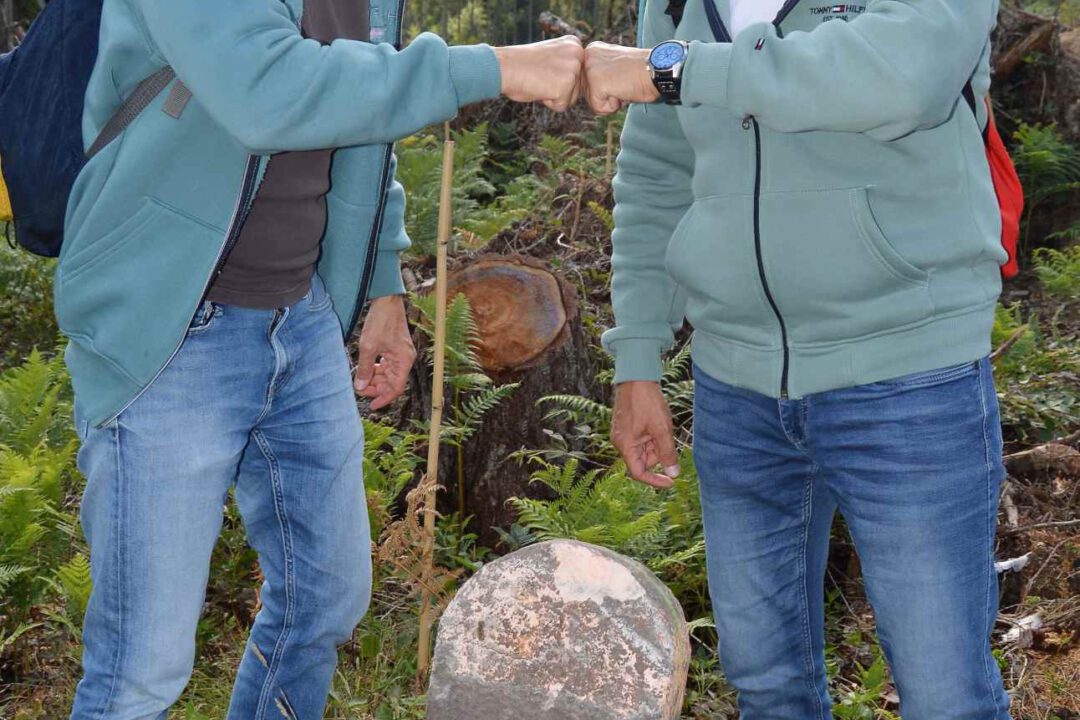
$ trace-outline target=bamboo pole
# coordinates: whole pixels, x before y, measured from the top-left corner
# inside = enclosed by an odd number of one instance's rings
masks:
[[[447,251],[452,229],[452,195],[454,152],[454,141],[450,139],[449,126],[445,128],[446,140],[444,146],[437,243],[435,296],[436,304],[432,393],[432,407],[425,487],[424,510],[423,583],[418,648],[418,675],[422,681],[428,670],[431,653],[431,637],[433,624],[434,598],[431,591],[434,568],[434,547],[440,440],[444,400],[444,370],[446,335]]]

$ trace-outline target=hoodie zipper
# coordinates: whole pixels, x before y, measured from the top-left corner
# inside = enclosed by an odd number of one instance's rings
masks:
[[[212,272],[206,281],[198,302],[190,315],[187,325],[191,324],[213,283],[220,274],[228,257],[238,240],[256,191],[259,172],[260,156],[249,154],[237,201],[223,242],[219,250]],[[382,225],[385,211],[386,185],[389,179],[390,162],[394,144],[389,144],[386,149],[381,176],[379,200],[366,254],[358,296],[346,333],[350,333],[355,326],[371,283],[378,238]],[[138,393],[114,414],[99,424],[99,428],[113,421],[140,398],[170,364],[182,347],[186,336],[185,332],[167,359],[151,379]],[[399,39],[395,45],[399,50],[405,0],[399,0],[395,36]]]
[[[246,162],[244,176],[227,232],[221,245],[211,273],[205,282],[199,300],[196,304],[185,326],[190,326],[210,289],[214,281],[220,274],[227,258],[238,239],[251,204],[257,183],[260,160],[259,156],[249,155]],[[148,383],[143,386],[136,395],[115,413],[97,426],[100,428],[114,420],[140,398],[170,364],[182,347],[187,335],[185,331],[169,356]]]
[[[795,7],[799,4],[800,0],[788,0],[782,7],[773,23],[780,37],[784,37],[780,27],[781,24]]]
[[[714,0],[705,0],[704,5],[708,22],[715,40],[722,43],[731,43],[732,39],[720,16],[719,11]]]
[[[750,115],[743,123],[743,129],[753,129],[755,146],[755,165],[753,223],[755,253],[760,282],[769,305],[779,325],[781,335],[783,354],[780,388],[780,398],[788,399],[788,381],[790,356],[786,325],[782,315],[772,293],[767,279],[763,260],[760,221],[761,178],[762,158],[762,144],[760,126],[756,118]]]
[[[755,169],[753,203],[753,226],[755,257],[760,281],[764,294],[780,328],[783,356],[780,383],[780,398],[785,399],[789,397],[788,388],[790,353],[786,324],[770,288],[765,271],[763,258],[760,219],[762,160],[762,143],[760,125],[753,115],[746,117],[741,124],[744,130],[754,129]],[[705,0],[704,4],[707,18],[713,35],[717,42],[732,42],[731,36],[724,24],[714,0]],[[780,24],[799,2],[799,0],[787,0],[775,19],[773,23],[779,33]]]
[[[704,4],[707,18],[712,32],[717,42],[725,42],[729,43],[733,41],[720,16],[715,0],[707,0]],[[799,0],[787,0],[772,23],[782,38],[783,35],[779,26],[801,1]]]
[[[344,332],[347,338],[351,335],[356,326],[368,295],[373,277],[378,247],[378,240],[381,233],[385,215],[386,196],[394,145],[390,142],[385,151],[379,185],[379,198],[366,252],[358,294]],[[405,0],[398,0],[395,27],[395,48],[400,50]]]
[[[385,213],[386,195],[386,186],[388,182],[394,144],[388,144],[385,151],[379,186],[381,190],[371,231],[366,252],[358,293],[351,313],[349,322],[344,329],[346,339],[352,333],[356,326],[368,295],[373,276],[378,246],[378,239],[381,232]]]

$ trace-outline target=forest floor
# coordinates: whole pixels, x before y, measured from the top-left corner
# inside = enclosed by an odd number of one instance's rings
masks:
[[[1013,715],[1019,720],[1080,720],[1080,425],[1080,271],[1066,268],[1076,286],[1050,293],[1030,267],[1006,287],[995,333],[996,367],[1010,474],[1004,490],[996,557],[1017,567],[1001,574],[1001,611],[993,638],[995,654],[1013,697]],[[470,197],[461,199],[456,265],[479,253],[521,253],[541,260],[578,287],[591,349],[600,358],[599,331],[611,324],[609,242],[612,201],[607,167],[606,125],[578,112],[561,118],[533,108],[512,110],[495,103],[459,120],[463,127],[489,121],[491,130],[461,163],[472,168]],[[373,609],[343,652],[326,718],[383,720],[418,719],[424,715],[424,696],[415,679],[415,591],[393,568],[378,569]],[[836,524],[827,577],[827,656],[837,719],[892,720],[898,711],[897,696],[873,633],[873,615],[862,589],[857,556],[840,521]],[[213,720],[224,716],[231,682],[257,602],[258,564],[245,544],[236,510],[229,507],[198,633],[198,663],[190,686],[171,717]],[[65,718],[78,676],[79,628],[58,594],[32,607],[22,631],[0,624],[0,717],[20,720]],[[722,681],[708,625],[696,625],[694,657],[684,717],[688,720],[735,720],[734,692]],[[409,186],[413,237],[420,241],[408,260],[407,280],[420,293],[431,280],[430,238],[424,239],[433,192],[415,176]],[[480,548],[474,535],[447,526],[440,527],[440,563],[465,577],[507,547]],[[513,179],[532,173],[541,179],[485,229],[476,218],[493,213],[494,197],[515,194]],[[413,172],[432,147],[421,142],[402,147],[404,173]],[[395,498],[371,499],[374,518],[382,524],[401,509]],[[409,420],[392,412],[377,419],[392,432],[400,432]],[[684,604],[692,621],[708,615],[701,598]],[[77,508],[79,483],[73,482],[63,503],[67,512]],[[700,559],[687,563],[686,576],[701,575]],[[682,442],[689,440],[689,426],[680,427]],[[465,137],[463,148],[479,140]],[[472,181],[485,180],[491,191]]]

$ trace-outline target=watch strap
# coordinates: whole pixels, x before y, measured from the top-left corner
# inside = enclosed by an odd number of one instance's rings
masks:
[[[654,72],[653,77],[653,82],[659,93],[663,102],[667,104],[676,105],[681,104],[681,91],[682,79],[669,72]]]

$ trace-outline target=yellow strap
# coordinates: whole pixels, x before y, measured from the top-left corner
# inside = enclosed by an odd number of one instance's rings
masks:
[[[13,214],[6,184],[3,178],[2,171],[2,160],[0,160],[0,222],[9,222],[13,220]]]

